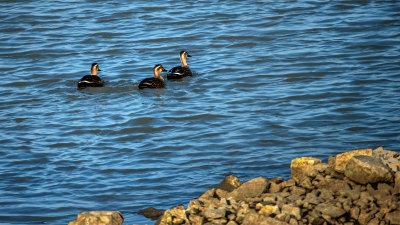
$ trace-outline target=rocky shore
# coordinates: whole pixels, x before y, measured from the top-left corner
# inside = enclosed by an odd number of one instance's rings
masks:
[[[140,211],[144,215],[158,220],[154,224],[163,225],[174,225],[187,224],[198,225],[202,224],[207,225],[219,224],[236,225],[240,224],[249,225],[291,224],[296,225],[304,224],[321,225],[335,224],[388,225],[400,224],[400,154],[394,151],[385,150],[381,147],[375,150],[369,149],[363,149],[342,153],[329,158],[328,163],[324,163],[319,159],[311,157],[294,158],[291,163],[291,179],[285,181],[279,177],[268,179],[264,177],[258,177],[243,183],[235,176],[229,175],[215,188],[208,190],[199,197],[190,201],[186,208],[182,205],[164,211],[151,208]],[[68,225],[95,224],[107,224],[116,225],[122,224],[122,215],[117,212],[87,212],[79,215],[77,220],[71,221]],[[101,221],[99,213],[109,213]]]

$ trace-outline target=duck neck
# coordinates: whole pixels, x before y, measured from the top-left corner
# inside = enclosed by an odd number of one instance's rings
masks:
[[[92,67],[91,70],[91,75],[96,76],[97,76],[97,71],[96,67]]]
[[[153,71],[154,75],[154,77],[163,81],[164,81],[164,78],[160,75],[160,71],[156,70],[158,69],[156,67]]]
[[[183,67],[188,67],[186,60],[186,57],[183,55],[181,55],[180,58],[182,66]]]

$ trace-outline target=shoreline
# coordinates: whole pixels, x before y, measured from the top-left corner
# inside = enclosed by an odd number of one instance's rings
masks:
[[[138,212],[148,218],[157,219],[154,224],[161,225],[177,225],[184,224],[201,225],[225,224],[229,225],[276,224],[291,224],[295,225],[308,224],[318,225],[333,224],[369,224],[373,225],[394,224],[400,224],[400,156],[398,152],[384,149],[380,147],[374,150],[370,149],[353,150],[329,157],[328,163],[324,163],[318,158],[308,157],[294,158],[291,163],[291,178],[285,181],[280,177],[269,179],[265,177],[258,177],[243,183],[235,176],[229,175],[215,188],[209,189],[199,197],[191,200],[186,208],[182,205],[166,210],[158,210],[151,207]],[[77,220],[71,221],[68,225],[95,224],[121,225],[124,217],[117,211],[89,212],[85,212],[78,215]]]

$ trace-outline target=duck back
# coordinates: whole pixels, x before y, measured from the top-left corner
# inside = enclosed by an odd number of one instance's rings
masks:
[[[102,79],[99,76],[95,75],[87,75],[83,77],[82,77],[78,83],[78,88],[91,87],[103,87],[104,83]]]
[[[150,88],[164,88],[165,86],[164,81],[160,80],[162,79],[152,78],[147,78],[143,80],[142,80],[139,85],[138,84],[139,89]]]
[[[189,67],[177,66],[175,67],[173,67],[167,75],[167,79],[180,79],[187,76],[192,76],[192,73]]]

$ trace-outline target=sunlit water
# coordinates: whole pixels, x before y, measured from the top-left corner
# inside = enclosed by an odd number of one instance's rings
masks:
[[[400,4],[396,1],[176,1],[93,1],[1,1],[0,22],[0,224],[66,224],[82,211],[101,210],[120,210],[125,218],[125,224],[150,224],[154,223],[135,212],[150,206],[163,209],[187,203],[204,191],[217,185],[228,172],[245,181],[258,176],[290,178],[290,159],[303,156],[312,156],[327,160],[328,156],[352,149],[383,146],[398,151],[400,136]],[[152,76],[152,67],[159,62],[168,69],[179,64],[179,53],[186,49],[193,57],[187,61],[197,75],[180,81],[169,82],[163,90],[138,90],[137,85],[142,79]],[[89,73],[92,62],[97,62],[102,70],[99,74],[107,82],[104,88],[76,90],[77,80]]]

